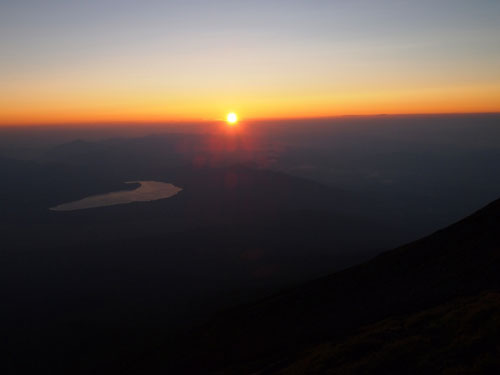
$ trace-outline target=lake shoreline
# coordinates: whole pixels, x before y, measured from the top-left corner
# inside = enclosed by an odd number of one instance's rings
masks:
[[[169,183],[154,181],[126,181],[125,184],[139,184],[139,187],[133,190],[124,190],[91,196],[75,201],[65,203],[49,208],[50,210],[59,212],[64,211],[71,211],[111,206],[131,203],[136,202],[149,202],[162,199],[166,199],[174,196],[184,189]]]

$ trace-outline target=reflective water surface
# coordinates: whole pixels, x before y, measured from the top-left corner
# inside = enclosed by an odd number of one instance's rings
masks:
[[[169,198],[179,193],[182,189],[172,184],[155,181],[129,181],[125,183],[138,183],[141,185],[137,189],[129,191],[120,191],[97,195],[87,197],[80,200],[66,203],[50,208],[52,211],[69,211],[93,208],[138,202],[143,202]]]

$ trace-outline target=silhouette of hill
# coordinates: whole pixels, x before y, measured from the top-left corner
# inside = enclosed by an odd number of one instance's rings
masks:
[[[485,292],[476,296],[460,298],[444,304],[409,315],[394,317],[361,328],[355,334],[337,342],[328,342],[309,348],[287,364],[281,363],[276,369],[267,371],[282,374],[358,374],[362,373],[379,374],[430,374],[435,373],[458,374],[497,374],[500,367],[500,350],[496,344],[500,330],[498,319],[500,315],[500,294],[496,292]]]
[[[363,242],[373,249],[382,249],[391,244],[400,243],[414,234],[389,215],[378,216],[385,210],[376,199],[277,172],[257,169],[239,165],[215,168],[166,167],[156,164],[135,174],[129,171],[123,172],[104,161],[97,166],[64,164],[58,161],[45,164],[2,158],[0,162],[0,174],[5,177],[0,184],[0,195],[2,206],[0,221],[5,222],[4,233],[6,240],[12,237],[12,245],[18,245],[19,231],[26,232],[26,223],[30,225],[32,244],[40,247],[46,240],[59,243],[64,239],[78,243],[91,235],[110,239],[133,238],[183,231],[199,226],[244,225],[251,227],[253,223],[273,223],[281,226],[282,219],[289,221],[298,215],[306,221],[295,220],[297,225],[311,226],[323,221],[337,224],[337,235],[339,245],[349,236],[356,243]],[[123,182],[132,179],[156,180],[173,183],[183,188],[182,194],[170,199],[88,210],[60,213],[49,212],[50,207],[96,194],[136,188]],[[368,238],[357,238],[351,234],[362,229]],[[136,161],[141,168],[148,164],[147,158]],[[309,215],[312,221],[307,221]]]
[[[165,337],[200,320],[219,308],[250,301],[283,287],[358,263],[391,244],[401,242],[405,235],[389,222],[377,222],[361,215],[369,201],[355,194],[280,173],[240,166],[209,168],[152,169],[144,172],[140,177],[174,183],[184,188],[181,193],[170,199],[77,211],[63,212],[49,211],[50,206],[94,194],[128,188],[121,173],[112,173],[107,166],[92,168],[55,162],[45,164],[3,159],[0,172],[9,177],[0,184],[2,194],[1,229],[3,250],[0,268],[4,306],[1,313],[3,337],[9,342],[9,356],[4,373],[17,373],[21,370],[56,373],[89,373],[96,367],[106,369],[137,352],[149,351]]]
[[[143,363],[144,368],[174,369],[178,373],[270,374],[309,373],[400,373],[440,373],[447,368],[452,373],[461,373],[466,370],[499,371],[498,348],[494,343],[495,332],[500,330],[498,318],[500,278],[498,271],[500,264],[499,246],[500,240],[500,199],[463,220],[420,240],[382,254],[365,263],[270,297],[259,302],[222,313],[190,336],[176,342],[175,350],[167,348]]]

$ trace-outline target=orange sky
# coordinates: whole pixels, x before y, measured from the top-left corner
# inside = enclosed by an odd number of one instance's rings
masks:
[[[0,5],[0,46],[3,52],[0,61],[0,125],[132,122],[209,121],[224,119],[227,112],[236,111],[241,119],[315,117],[347,115],[500,112],[500,68],[499,27],[500,5],[484,0],[473,4],[462,0],[413,3],[382,0],[375,7],[371,1],[361,0],[344,4],[337,2],[277,1],[272,3],[259,0],[244,5],[222,0],[207,3],[200,0],[181,2],[154,2],[147,7],[138,3],[126,3],[119,11],[109,0],[69,3],[48,0],[42,4],[15,2]]]
[[[222,120],[227,112],[234,111],[238,113],[241,119],[325,117],[343,115],[450,113],[500,112],[500,87],[486,87],[445,88],[384,92],[313,94],[308,95],[292,94],[270,97],[258,97],[246,96],[215,99],[210,97],[184,98],[165,98],[148,93],[142,96],[128,95],[84,94],[78,93],[56,95],[52,97],[36,96],[32,98],[3,98],[0,108],[1,117],[3,125],[31,124],[134,122],[205,121]]]

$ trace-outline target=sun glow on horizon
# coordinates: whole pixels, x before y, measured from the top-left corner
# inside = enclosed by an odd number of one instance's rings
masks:
[[[229,125],[233,125],[237,123],[238,121],[238,117],[236,113],[232,112],[229,112],[226,117],[226,121]]]

